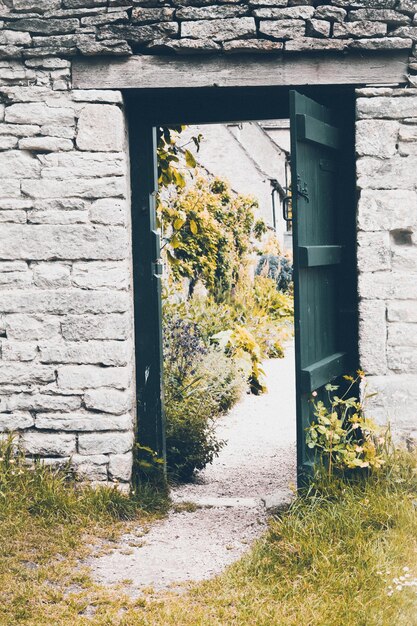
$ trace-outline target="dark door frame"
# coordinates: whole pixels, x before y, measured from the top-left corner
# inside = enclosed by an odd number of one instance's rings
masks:
[[[268,119],[289,118],[289,87],[212,88],[143,89],[126,91],[125,96],[129,127],[132,197],[133,280],[135,321],[136,389],[138,442],[155,450],[160,457],[165,457],[164,418],[161,400],[162,380],[161,357],[161,310],[160,306],[161,280],[159,265],[159,240],[155,223],[155,200],[157,188],[155,127],[175,124],[220,123]],[[346,156],[346,189],[340,194],[338,211],[341,216],[338,227],[347,243],[348,275],[341,277],[339,308],[342,318],[344,309],[350,315],[357,315],[356,252],[356,218],[354,191],[355,176],[354,153]],[[354,87],[350,85],[307,87],[298,90],[320,102],[337,101],[346,116],[343,126],[353,145],[354,129]],[[356,344],[355,354],[357,354],[357,331],[345,340]]]

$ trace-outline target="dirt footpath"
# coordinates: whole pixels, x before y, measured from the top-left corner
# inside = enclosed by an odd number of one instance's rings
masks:
[[[247,395],[218,425],[218,436],[228,442],[216,460],[200,474],[194,483],[176,488],[172,493],[173,501],[178,504],[193,502],[196,506],[178,512],[172,511],[167,518],[154,524],[146,535],[142,536],[142,529],[125,536],[111,553],[90,560],[94,578],[100,583],[107,584],[126,582],[126,592],[136,596],[145,587],[152,587],[157,590],[187,582],[210,578],[238,559],[265,530],[267,517],[264,501],[270,502],[276,492],[287,491],[295,482],[295,412],[294,359],[292,346],[287,346],[285,359],[273,359],[264,363],[269,393],[259,396]]]

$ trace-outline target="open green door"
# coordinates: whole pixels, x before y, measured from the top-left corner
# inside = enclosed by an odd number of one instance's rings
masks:
[[[317,392],[317,400],[326,400],[325,385],[356,367],[357,342],[356,335],[357,317],[356,313],[355,222],[355,215],[352,188],[352,154],[353,132],[349,142],[346,130],[346,117],[341,105],[336,104],[330,109],[295,91],[290,91],[291,158],[294,265],[295,326],[297,416],[297,461],[299,486],[312,473],[314,453],[306,447],[306,430],[312,418],[311,392]]]
[[[156,151],[156,130],[151,124],[131,124],[130,133],[130,143],[132,190],[132,234],[134,297],[137,422],[137,442],[155,451],[160,458],[165,458],[165,426],[163,402],[162,314],[161,309],[161,291],[162,269],[160,257],[160,239],[156,217],[157,172]]]

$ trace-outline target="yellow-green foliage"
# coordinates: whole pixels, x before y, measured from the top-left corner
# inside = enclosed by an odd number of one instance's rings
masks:
[[[250,239],[255,225],[254,212],[257,202],[251,197],[233,194],[226,182],[218,179],[211,181],[202,177],[198,177],[192,187],[181,189],[170,195],[169,199],[159,203],[159,212],[164,233],[164,243],[167,256],[175,279],[188,278],[190,282],[190,295],[199,279],[212,295],[218,299],[235,286],[242,266],[251,247]]]
[[[321,452],[323,461],[327,464],[329,475],[336,469],[341,471],[357,469],[369,469],[376,470],[381,468],[384,462],[384,455],[390,443],[388,439],[388,430],[377,426],[375,422],[364,414],[364,403],[356,397],[348,395],[351,390],[359,381],[365,379],[363,371],[358,371],[358,375],[355,379],[347,374],[344,378],[350,383],[348,389],[340,396],[333,393],[338,390],[339,386],[327,384],[325,388],[328,396],[326,402],[314,400],[317,392],[313,392],[312,401],[314,408],[315,421],[311,424],[307,432],[307,445],[311,448]]]

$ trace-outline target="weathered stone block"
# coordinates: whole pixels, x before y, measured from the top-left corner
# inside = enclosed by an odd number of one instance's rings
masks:
[[[417,193],[413,190],[379,190],[363,189],[361,192],[358,205],[358,224],[360,229],[370,231],[382,230],[387,231],[395,229],[407,229],[417,223]]]
[[[359,304],[359,347],[361,368],[368,374],[385,374],[387,370],[386,343],[386,306],[384,301],[361,301]]]
[[[387,317],[390,322],[400,322],[417,323],[417,309],[416,302],[412,300],[408,301],[391,301],[387,303]]]
[[[105,226],[65,225],[18,225],[8,224],[3,226],[0,232],[0,254],[3,259],[31,259],[36,260],[59,259],[117,259],[124,258],[128,252],[126,231],[122,228]]]
[[[417,274],[417,246],[394,246],[392,250],[392,266],[394,270],[406,272],[413,272]],[[417,302],[416,307],[417,309]]]
[[[18,32],[11,30],[4,29],[0,31],[0,45],[31,45],[31,37],[28,33],[24,32]]]
[[[397,155],[391,158],[383,160],[371,157],[363,157],[357,161],[357,186],[361,189],[397,189],[401,190],[408,189],[414,189],[415,185],[414,180],[414,176],[417,165],[417,156],[402,157]]]
[[[18,141],[16,137],[10,136],[2,136],[4,137],[0,137],[0,150],[8,150],[16,148],[17,146]]]
[[[78,448],[80,454],[92,455],[93,454],[121,454],[131,451],[133,444],[133,432],[128,432],[126,433],[108,433],[80,434]]]
[[[313,6],[292,6],[294,7],[278,8],[273,7],[269,8],[261,8],[253,11],[253,15],[258,18],[265,19],[281,19],[287,20],[298,19],[305,20],[313,17],[315,10]]]
[[[23,384],[47,383],[55,380],[55,372],[53,368],[44,365],[28,363],[8,362],[0,362],[0,384],[12,384],[16,385]]]
[[[402,142],[417,142],[417,125],[415,126],[406,126],[402,123],[400,127],[399,140]]]
[[[411,96],[407,97],[393,98],[389,97],[359,98],[357,102],[357,115],[359,119],[368,118],[376,118],[399,119],[415,116],[417,105],[417,97]]]
[[[110,314],[108,315],[68,315],[62,321],[62,334],[64,339],[76,341],[91,340],[97,339],[98,340],[108,339],[121,340],[126,339],[133,330],[133,323],[131,330],[128,316],[119,314]]]
[[[64,314],[105,313],[123,313],[130,309],[131,303],[126,292],[102,291],[97,292],[73,289],[68,290],[43,290],[23,291],[19,290],[9,291],[3,291],[1,297],[1,305],[4,313],[32,313],[36,314],[49,313],[60,315]]]
[[[355,37],[359,38],[364,37],[377,37],[384,36],[387,32],[387,25],[383,23],[367,21],[361,22],[353,22],[335,23],[334,26],[333,36],[337,38],[342,38]]]
[[[413,300],[417,300],[417,283],[416,276],[411,274],[404,275],[402,272],[381,271],[383,272],[367,272],[359,275],[359,294],[362,298],[369,299]]]
[[[76,102],[102,103],[113,104],[122,104],[123,100],[122,95],[120,91],[105,90],[87,89],[74,89],[71,93],[72,99]]]
[[[306,35],[313,37],[328,37],[330,34],[330,22],[326,20],[311,19],[307,21],[306,28]]]
[[[70,266],[57,263],[40,263],[33,267],[34,284],[40,288],[50,289],[70,286]]]
[[[392,26],[406,25],[410,23],[410,18],[406,15],[402,14],[397,11],[388,9],[382,9],[369,8],[367,9],[362,9],[350,11],[348,17],[348,21],[357,21],[362,22],[371,21],[384,22]]]
[[[58,19],[24,18],[13,22],[9,22],[8,27],[13,30],[22,31],[28,31],[32,33],[48,35],[61,34],[74,32],[79,27],[80,23],[78,19]]]
[[[40,126],[31,124],[18,124],[16,125],[12,123],[10,124],[2,123],[0,126],[0,136],[4,135],[20,137],[29,137],[38,134],[40,131]]]
[[[176,18],[180,20],[208,20],[222,18],[220,19],[230,18],[248,15],[248,8],[244,5],[223,5],[221,6],[215,5],[204,7],[200,7],[188,6],[177,9],[176,14]],[[133,9],[133,16],[143,16],[145,18],[145,12],[156,11],[171,11],[165,8],[166,9]]]
[[[26,223],[26,212],[18,210],[14,211],[14,210],[10,211],[2,212],[0,206],[0,223]]]
[[[121,110],[116,106],[103,104],[88,104],[82,108],[79,118],[77,137],[76,141],[78,149],[82,150],[104,152],[114,151],[119,152],[123,150],[125,141],[125,132],[123,114]]]
[[[91,222],[100,224],[119,225],[126,225],[127,207],[125,201],[114,198],[97,199],[91,206],[89,214]]]
[[[88,176],[92,178],[96,177],[113,176],[124,176],[127,170],[126,159],[123,153],[118,153],[110,155],[106,152],[74,152],[64,154],[60,153],[40,156],[39,159],[42,165],[42,176],[45,178],[58,178],[60,179],[82,177]],[[102,106],[100,105],[90,105],[93,106]]]
[[[73,142],[69,139],[53,137],[48,137],[35,137],[20,139],[19,144],[19,148],[22,150],[26,150],[38,152],[56,152],[72,150],[73,148]]]
[[[399,123],[395,121],[381,120],[359,120],[356,124],[356,151],[359,156],[375,156],[381,158],[388,158],[394,156],[397,151],[397,147],[399,128]]]
[[[37,315],[23,315],[18,314],[14,315],[9,315],[5,316],[5,326],[8,338],[15,339],[21,341],[27,341],[46,338],[50,338],[59,336],[60,328],[60,319],[56,317]]]
[[[415,407],[417,404],[417,375],[393,374],[386,376],[373,376],[368,378],[368,387],[367,392],[376,394],[367,401],[368,408],[367,413],[370,417],[375,417],[381,422],[385,423],[389,420],[394,431],[411,427],[415,427]]]
[[[59,125],[49,124],[51,125],[42,125],[40,131],[41,135],[48,136],[49,138],[56,137],[66,139],[71,139],[71,140],[75,139],[75,127],[67,127]]]
[[[117,11],[110,13],[104,13],[85,17],[81,18],[81,22],[82,26],[98,26],[111,23],[118,22],[125,22],[129,21],[129,17],[126,11]],[[173,15],[174,10],[171,10]]]
[[[342,21],[346,18],[347,12],[346,10],[340,7],[333,6],[327,5],[322,5],[317,7],[315,12],[314,17],[318,19],[324,19],[332,21],[332,22],[337,21]]]
[[[32,361],[36,358],[37,354],[37,345],[33,343],[4,341],[2,345],[2,357],[4,361],[14,361],[23,362]]]
[[[413,40],[400,37],[382,37],[377,38],[357,39],[352,41],[350,45],[351,49],[376,51],[381,50],[394,50],[398,49],[405,50],[411,50],[413,44]]]
[[[12,413],[0,413],[0,432],[12,432],[29,428],[33,426],[34,420],[30,412],[20,412],[16,411]]]
[[[312,51],[310,52],[321,51],[335,51],[337,52],[346,50],[349,46],[351,40],[333,39],[329,40],[329,39],[306,37],[298,37],[285,42],[285,52],[299,52],[303,51],[305,52]]]
[[[39,345],[40,353],[40,360],[44,363],[67,363],[90,364],[99,364],[107,366],[123,366],[127,364],[127,347],[125,342],[115,341],[98,341],[92,340],[87,342],[69,342],[43,343]]]
[[[0,176],[4,178],[8,177],[12,178],[35,177],[39,176],[40,172],[40,164],[31,154],[17,150],[12,150],[5,153],[3,152],[0,153]],[[3,190],[3,194],[5,194],[5,190]]]
[[[79,413],[40,413],[36,415],[35,424],[36,428],[48,430],[70,431],[83,432],[112,431],[125,431],[132,427],[132,417],[126,414],[117,416],[106,414],[81,412]]]
[[[395,347],[399,347],[403,346],[411,348],[412,347],[417,347],[417,324],[411,322],[409,323],[392,323],[388,325],[388,345]],[[417,309],[417,302],[416,307]]]
[[[256,37],[256,27],[254,18],[250,17],[244,17],[242,18],[203,20],[184,22],[181,26],[181,36],[185,38],[202,39],[220,41],[250,37]]]
[[[110,454],[109,459],[109,474],[111,478],[118,480],[126,481],[130,481],[132,474],[133,456],[131,452],[124,454]]]
[[[87,456],[75,454],[71,460],[71,465],[78,478],[93,481],[103,481],[107,480],[107,466],[109,461],[109,457],[105,455],[95,455]]]
[[[91,262],[84,263],[74,263],[71,278],[74,285],[78,287],[94,289],[112,288],[119,289],[127,289],[129,284],[129,268],[126,262],[117,262],[113,263],[105,262]]]
[[[9,179],[2,177],[1,182],[0,193],[0,197],[5,198],[16,198],[20,197],[20,181],[17,179]],[[0,130],[2,126],[0,123]]]
[[[176,37],[179,33],[179,24],[176,22],[160,22],[160,23],[144,25],[143,26],[127,24],[118,24],[99,27],[98,40],[111,40],[115,38],[121,40],[126,40],[130,43],[135,44],[142,45],[159,38],[167,38]]]
[[[87,211],[67,210],[69,211],[51,210],[42,211],[42,210],[35,209],[27,211],[27,222],[30,224],[60,224],[64,225],[73,224],[81,224],[89,222]]]
[[[38,102],[22,103],[13,104],[7,107],[5,113],[5,120],[7,123],[36,125],[49,124],[57,124],[70,126],[74,126],[75,122],[74,110],[69,107],[57,107],[49,106],[45,103]]]
[[[260,33],[276,39],[291,39],[304,36],[305,34],[305,22],[302,20],[272,20],[268,21],[261,21],[259,28]]]
[[[128,389],[131,376],[131,368],[113,367],[101,367],[93,365],[64,365],[58,368],[58,388],[64,390],[92,389],[100,387],[110,387],[118,389]],[[1,381],[1,365],[0,367],[0,383]]]
[[[126,181],[121,177],[105,177],[96,179],[80,178],[76,178],[65,180],[43,179],[39,180],[22,180],[22,193],[33,198],[70,198],[74,197],[94,199],[109,197],[125,197],[126,193]]]
[[[29,271],[22,272],[20,271],[3,271],[0,264],[0,286],[2,287],[6,286],[11,289],[16,288],[21,288],[25,286],[29,286],[32,281],[32,273]],[[6,215],[8,216],[11,212],[7,210]]]
[[[44,456],[71,456],[76,450],[76,438],[75,434],[54,433],[29,432],[22,434],[21,439],[22,445],[29,454]]]
[[[81,408],[81,396],[55,395],[51,395],[39,393],[32,394],[28,393],[20,393],[12,395],[0,396],[0,411],[62,411],[66,412],[71,411],[76,411]]]
[[[84,397],[85,406],[89,409],[119,415],[126,413],[131,409],[132,403],[130,395],[131,394],[113,389],[104,388],[87,391]]]
[[[242,39],[240,40],[234,40],[226,42],[222,45],[224,52],[229,53],[276,53],[280,54],[283,50],[284,45],[283,42],[272,41],[263,39]]]
[[[388,346],[387,353],[387,360],[389,369],[396,372],[406,374],[413,373],[417,373],[417,351],[415,347],[398,346]]]
[[[389,269],[391,265],[390,238],[388,232],[358,232],[358,268],[360,272],[373,272],[375,271]]]

